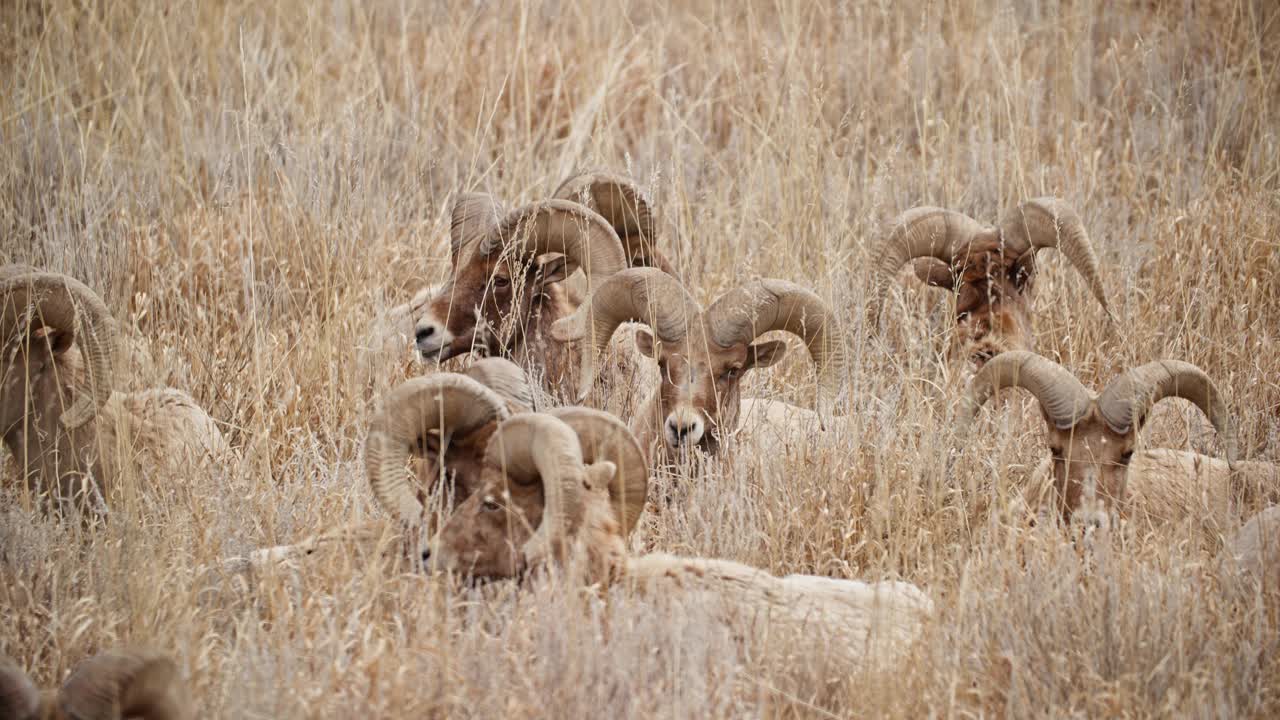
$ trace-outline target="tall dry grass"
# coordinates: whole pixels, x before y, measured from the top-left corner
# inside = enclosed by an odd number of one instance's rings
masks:
[[[1162,527],[1127,528],[1111,546],[1086,556],[1053,528],[1027,528],[1010,508],[1044,445],[1030,399],[1006,404],[949,481],[944,469],[962,377],[943,362],[950,298],[902,285],[882,323],[867,323],[868,244],[897,212],[921,203],[951,206],[988,221],[1026,196],[1058,194],[1079,209],[1099,250],[1119,323],[1112,329],[1064,259],[1046,253],[1038,298],[1038,346],[1096,388],[1130,365],[1165,356],[1196,362],[1219,381],[1249,443],[1274,460],[1280,408],[1280,14],[1270,2],[771,2],[276,3],[188,2],[76,3],[54,0],[0,6],[0,262],[26,262],[71,273],[98,289],[145,349],[124,385],[169,384],[191,392],[223,425],[243,459],[173,488],[144,488],[93,533],[42,516],[11,482],[0,515],[0,649],[51,685],[88,652],[128,642],[169,649],[188,674],[203,715],[226,717],[563,717],[1276,715],[1280,710],[1280,615],[1214,557],[1239,518],[1206,512]],[[701,609],[613,594],[606,603],[558,585],[454,592],[420,576],[386,576],[379,565],[343,557],[300,575],[267,578],[251,593],[211,591],[197,570],[221,558],[376,514],[358,463],[361,436],[378,395],[417,368],[406,344],[388,350],[371,341],[380,314],[447,271],[446,208],[454,190],[484,186],[514,202],[543,197],[573,170],[596,164],[628,171],[652,189],[663,221],[663,246],[704,300],[755,273],[805,282],[841,309],[853,358],[841,407],[852,422],[781,459],[740,455],[675,483],[682,501],[643,521],[635,547],[737,559],[777,572],[912,580],[935,598],[938,618],[905,669],[826,684],[823,661],[797,651],[792,668],[764,666],[754,640],[713,622]],[[1144,435],[1144,445],[1217,450],[1208,424],[1183,403],[1166,403]],[[753,392],[809,402],[811,380],[799,351],[779,369],[752,379]]]

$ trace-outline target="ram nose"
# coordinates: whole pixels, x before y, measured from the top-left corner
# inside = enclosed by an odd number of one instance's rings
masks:
[[[419,321],[415,328],[415,341],[418,352],[423,360],[429,360],[438,357],[442,351],[452,339],[442,323],[428,317]]]
[[[671,413],[668,417],[665,424],[665,435],[667,444],[674,449],[683,446],[690,447],[696,445],[702,440],[706,427],[701,414],[687,409],[682,409]]]

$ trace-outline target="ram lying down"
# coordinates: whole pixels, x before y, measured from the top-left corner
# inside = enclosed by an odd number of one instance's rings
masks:
[[[902,582],[874,583],[797,575],[779,578],[761,570],[726,560],[678,557],[659,553],[631,557],[617,509],[646,494],[648,473],[638,442],[620,421],[604,413],[571,407],[556,414],[528,413],[512,417],[500,425],[487,445],[484,481],[431,540],[425,557],[430,570],[460,575],[473,580],[499,580],[552,571],[588,587],[626,587],[647,598],[678,599],[677,605],[699,604],[734,627],[759,628],[774,639],[806,638],[809,645],[820,644],[823,654],[849,669],[880,668],[904,655],[933,611],[930,599],[916,586]]]
[[[406,569],[446,573],[473,581],[501,581],[551,574],[565,581],[602,590],[613,588],[680,605],[697,603],[734,628],[767,632],[768,647],[787,647],[786,637],[798,639],[847,671],[884,667],[906,654],[932,612],[932,602],[918,587],[904,582],[875,583],[799,575],[779,577],[737,562],[661,554],[629,555],[628,540],[646,503],[650,472],[635,436],[613,415],[581,407],[558,408],[547,413],[496,411],[476,413],[479,402],[452,396],[451,385],[478,388],[481,383],[444,373],[418,380],[433,382],[434,391],[413,395],[412,406],[389,400],[373,421],[365,452],[374,497],[398,520],[372,522],[327,532],[295,545],[267,549],[235,561],[226,569],[271,572],[283,563],[297,571],[301,560],[321,553],[348,551],[383,557]],[[421,491],[438,494],[439,488],[420,486],[421,475],[410,471],[406,458],[423,447],[424,434],[449,445],[447,454],[431,456],[440,477],[453,477],[451,513],[425,544],[422,535],[431,528]],[[508,401],[520,395],[509,373],[472,372],[477,380],[498,378]]]

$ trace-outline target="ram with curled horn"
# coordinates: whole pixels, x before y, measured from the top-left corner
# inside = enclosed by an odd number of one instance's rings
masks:
[[[639,352],[658,361],[659,383],[633,421],[632,428],[650,455],[696,448],[714,455],[726,438],[738,428],[742,414],[778,415],[767,407],[774,401],[741,400],[740,381],[752,369],[769,367],[783,358],[787,347],[784,341],[757,342],[758,337],[769,331],[785,331],[802,338],[817,369],[824,415],[838,385],[844,365],[844,349],[830,309],[815,293],[785,280],[759,279],[724,293],[705,310],[676,278],[654,268],[632,268],[610,277],[574,315],[552,326],[555,337],[580,343],[582,373],[578,396],[583,398],[590,389],[599,353],[607,346],[622,323],[631,321],[649,326],[634,333]],[[796,408],[792,415],[798,420],[816,423],[819,415]]]
[[[1094,527],[1109,527],[1115,513],[1135,505],[1150,517],[1167,518],[1188,512],[1187,503],[1209,490],[1229,501],[1251,504],[1280,491],[1280,475],[1271,463],[1239,460],[1233,426],[1220,392],[1207,375],[1193,364],[1174,360],[1156,361],[1134,368],[1114,379],[1098,396],[1091,393],[1065,368],[1035,353],[1015,351],[1001,354],[986,364],[974,377],[960,417],[962,438],[968,438],[981,408],[999,389],[1017,387],[1028,391],[1038,400],[1046,426],[1051,457],[1042,462],[1033,477],[1052,479],[1058,509],[1063,519]],[[1157,402],[1177,397],[1195,404],[1213,424],[1226,457],[1226,461],[1191,452],[1157,449],[1135,452],[1139,433]]]
[[[894,219],[890,230],[871,252],[875,261],[872,302],[883,303],[894,276],[910,261],[918,278],[927,284],[951,290],[956,293],[955,322],[948,355],[955,361],[969,361],[979,367],[1003,351],[1034,349],[1033,300],[1038,271],[1036,256],[1041,248],[1056,248],[1066,256],[1110,319],[1110,310],[1097,258],[1082,221],[1073,208],[1057,198],[1047,197],[1028,200],[1005,215],[997,227],[985,226],[961,212],[934,207],[916,207]]]
[[[786,647],[783,638],[837,661],[840,674],[868,667],[884,667],[904,657],[932,612],[932,600],[916,586],[903,582],[867,582],[802,575],[777,576],[740,563],[715,559],[679,557],[658,553],[632,557],[627,551],[631,523],[646,494],[647,470],[638,441],[619,420],[600,411],[572,408],[549,414],[527,414],[511,418],[491,437],[485,482],[443,525],[428,545],[428,569],[478,582],[522,579],[554,569],[575,584],[598,589],[624,588],[651,602],[670,602],[683,609],[698,603],[722,623],[768,632],[768,647]],[[779,662],[794,662],[794,655],[779,651]]]
[[[102,513],[126,467],[136,468],[145,478],[186,477],[193,466],[209,467],[228,456],[227,443],[214,421],[185,393],[168,387],[132,393],[114,392],[114,360],[119,347],[117,326],[104,302],[89,287],[71,277],[22,266],[0,267],[0,430],[32,493],[62,510],[87,507]]]
[[[143,720],[184,720],[194,716],[188,689],[173,661],[164,656],[142,651],[105,652],[80,662],[59,689],[40,691],[12,661],[0,658],[0,717],[9,720],[74,720],[82,718],[139,718]]]
[[[500,423],[513,415],[530,411],[534,391],[522,370],[503,358],[481,358],[463,373],[438,373],[408,380],[387,393],[370,423],[364,446],[366,478],[375,501],[390,517],[331,528],[294,543],[255,550],[246,557],[225,558],[219,565],[220,570],[235,572],[259,569],[323,554],[347,552],[369,556],[384,551],[393,559],[416,552],[430,532],[435,515],[446,515],[472,494],[480,482],[488,440]]]
[[[579,292],[586,295],[608,276],[627,267],[628,255],[613,223],[626,230],[630,226],[623,216],[607,219],[588,207],[565,199],[550,199],[507,211],[489,194],[464,192],[455,200],[451,214],[451,274],[425,298],[414,299],[417,310],[393,311],[393,316],[412,312],[417,353],[425,361],[442,361],[474,352],[507,358],[537,374],[541,386],[556,397],[569,397],[578,384],[577,349],[553,339],[548,331],[554,322],[572,314],[581,295],[572,295],[565,281],[568,277],[581,278]],[[603,210],[620,213],[625,210],[615,204],[594,203]],[[626,365],[628,356],[618,361]]]

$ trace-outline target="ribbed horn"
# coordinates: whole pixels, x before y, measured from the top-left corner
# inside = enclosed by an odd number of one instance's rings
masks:
[[[58,704],[65,717],[81,719],[98,718],[116,720],[120,718],[144,718],[148,720],[176,720],[191,717],[192,709],[187,688],[175,663],[166,657],[130,652],[100,654],[78,664],[59,691]]]
[[[577,434],[565,423],[550,415],[538,413],[515,415],[503,422],[490,440],[486,452],[486,464],[500,468],[512,481],[523,484],[541,481],[544,493],[545,507],[540,525],[521,550],[527,563],[535,564],[557,557],[573,536],[582,520],[586,472]]]
[[[527,205],[508,213],[480,242],[477,252],[486,256],[502,250],[515,252],[517,256],[530,258],[549,253],[562,253],[567,261],[566,273],[571,273],[581,267],[586,277],[589,292],[603,279],[627,267],[621,242],[611,225],[597,213],[579,204],[563,200],[550,200]]]
[[[500,221],[503,211],[502,205],[490,194],[469,192],[458,194],[451,211],[450,244],[452,264],[456,267],[464,256],[467,248],[474,247],[496,227]]]
[[[552,337],[563,342],[580,341],[579,401],[587,397],[595,377],[596,358],[607,346],[619,324],[631,321],[647,323],[661,341],[676,342],[684,338],[691,322],[697,322],[701,309],[690,293],[677,279],[655,268],[630,268],[610,277],[570,316],[557,321],[552,325]]]
[[[514,363],[504,358],[496,357],[488,357],[475,361],[463,374],[481,383],[515,406],[512,412],[534,410],[534,394],[524,371]]]
[[[830,394],[838,388],[839,374],[845,365],[844,346],[835,327],[835,318],[827,304],[814,292],[786,280],[758,279],[725,293],[713,303],[706,312],[707,324],[712,340],[721,347],[729,347],[739,343],[748,344],[764,333],[777,330],[789,332],[803,340],[818,371],[821,386]]]
[[[1060,365],[1037,354],[1025,351],[1010,351],[1002,353],[984,365],[971,382],[965,408],[960,418],[966,432],[981,408],[996,391],[1008,387],[1020,387],[1032,393],[1040,403],[1043,413],[1056,428],[1063,430],[1073,427],[1089,413],[1093,398],[1085,387],[1068,371]]]
[[[636,525],[646,503],[649,478],[649,470],[639,443],[625,424],[615,416],[602,411],[581,407],[561,407],[548,412],[573,429],[578,437],[584,461],[588,465],[603,461],[612,462],[618,469],[609,487],[609,496],[622,529],[624,538],[628,537]]]
[[[1038,248],[1055,248],[1062,252],[1085,280],[1091,292],[1102,306],[1107,316],[1111,317],[1108,301],[1101,279],[1098,260],[1082,221],[1078,214],[1070,205],[1055,197],[1042,197],[1026,201],[1004,215],[1000,223],[1001,237],[1008,247],[1022,253]]]
[[[58,331],[72,334],[86,358],[89,372],[90,392],[77,398],[59,419],[65,427],[74,429],[89,421],[110,396],[113,382],[111,363],[117,344],[116,327],[105,304],[98,295],[78,280],[62,274],[38,272],[12,276],[0,281],[0,341],[10,339],[26,317],[29,309],[34,308],[31,318],[36,327],[47,326]],[[77,318],[81,331],[77,333]]]
[[[372,420],[365,444],[366,473],[375,498],[383,508],[402,521],[411,524],[421,522],[426,489],[413,490],[407,464],[412,450],[427,433],[440,431],[442,450],[450,436],[463,436],[489,423],[508,417],[504,400],[492,390],[469,377],[446,373],[410,379],[392,390],[384,401],[383,408]]]
[[[646,193],[633,180],[621,175],[602,171],[582,172],[566,180],[555,192],[554,197],[577,202],[595,211],[611,224],[621,241],[632,266],[657,266],[655,250],[656,234],[652,205]]]
[[[975,238],[985,233],[994,233],[995,229],[986,227],[963,213],[936,207],[924,206],[911,209],[898,216],[892,223],[891,230],[873,250],[872,256],[876,263],[873,278],[873,302],[881,303],[890,283],[904,264],[917,258],[932,257],[953,266]]]
[[[1238,460],[1238,449],[1231,420],[1222,396],[1206,373],[1192,364],[1175,360],[1161,360],[1148,363],[1130,370],[1116,378],[1103,390],[1098,400],[1099,412],[1110,428],[1119,434],[1140,430],[1154,405],[1167,398],[1178,397],[1194,403],[1208,418],[1218,433],[1230,463]]]

